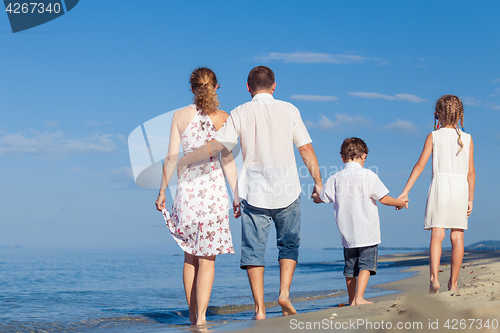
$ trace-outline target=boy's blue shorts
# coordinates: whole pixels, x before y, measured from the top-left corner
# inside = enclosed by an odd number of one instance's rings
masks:
[[[371,246],[352,248],[344,248],[344,253],[345,265],[343,273],[345,277],[357,277],[360,271],[365,270],[370,271],[370,275],[375,275],[377,267],[378,245]]]

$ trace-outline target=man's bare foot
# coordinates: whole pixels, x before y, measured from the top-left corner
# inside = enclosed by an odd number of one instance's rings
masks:
[[[196,322],[196,326],[204,326],[208,323],[207,322],[206,320],[201,320]]]
[[[440,285],[438,281],[430,281],[429,292],[429,294],[434,294],[439,293]]]
[[[265,314],[260,314],[256,313],[252,318],[252,320],[261,320],[266,318]]]
[[[458,286],[456,285],[452,285],[451,280],[449,280],[448,283],[448,291],[456,291],[458,290]]]
[[[371,304],[374,302],[368,301],[363,298],[360,299],[356,298],[353,302],[354,304],[352,305],[360,305],[367,304]]]
[[[297,314],[297,312],[288,298],[283,297],[279,297],[278,302],[278,303],[282,308],[282,312],[283,316],[293,315]]]

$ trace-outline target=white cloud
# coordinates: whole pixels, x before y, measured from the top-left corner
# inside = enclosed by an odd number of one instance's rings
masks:
[[[500,105],[493,104],[492,103],[491,108],[496,110],[500,110]]]
[[[482,102],[478,100],[473,97],[461,97],[461,99],[464,105],[473,106],[479,106],[481,103]]]
[[[55,127],[59,125],[61,123],[58,121],[52,120],[54,121],[49,121],[45,122],[45,125],[48,127]]]
[[[334,101],[338,100],[338,97],[334,96],[313,95],[312,95],[292,95],[290,98],[294,100],[299,100],[317,102],[325,102]]]
[[[28,154],[47,157],[59,157],[71,155],[102,154],[114,153],[119,149],[113,140],[111,134],[103,135],[94,134],[81,138],[72,138],[60,131],[49,133],[42,133],[35,131],[31,131],[29,135],[17,133],[18,134],[6,134],[0,137],[0,155],[17,155],[23,156]]]
[[[334,121],[325,116],[321,115],[320,119],[316,122],[306,121],[305,124],[308,128],[319,128],[326,131],[339,129],[367,127],[371,124],[371,120],[358,115],[356,116],[351,116],[346,114],[342,114],[336,113]]]
[[[112,124],[111,122],[107,121],[87,121],[85,122],[87,125],[96,126],[103,126]]]
[[[411,94],[397,94],[393,96],[378,93],[370,92],[349,92],[346,94],[353,96],[368,99],[382,99],[389,100],[406,101],[410,102],[415,103],[427,102],[427,100]]]
[[[269,62],[274,61],[278,61],[286,63],[320,63],[343,64],[362,63],[372,59],[372,58],[349,54],[330,54],[324,53],[306,52],[284,53],[272,52],[265,56],[255,56],[254,59],[256,61]]]
[[[378,93],[362,92],[348,92],[347,94],[352,96],[369,99],[379,99],[394,100],[394,97],[391,96]]]
[[[491,83],[494,84],[492,83],[496,83],[500,82],[500,78],[496,78],[498,79],[495,79],[489,82]]]
[[[382,129],[387,130],[397,130],[402,131],[407,133],[410,132],[416,132],[417,128],[417,126],[412,123],[412,122],[399,119],[398,119],[393,123],[389,124],[382,127]]]

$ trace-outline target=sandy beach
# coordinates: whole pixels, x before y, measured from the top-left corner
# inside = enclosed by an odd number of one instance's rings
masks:
[[[378,262],[392,262],[395,266],[411,267],[408,271],[416,273],[409,278],[373,287],[402,292],[368,299],[374,304],[355,306],[334,307],[322,311],[298,314],[294,316],[272,318],[260,321],[243,322],[213,327],[214,332],[269,332],[320,331],[327,330],[336,331],[369,332],[374,331],[381,332],[397,330],[426,332],[469,331],[500,332],[500,251],[466,251],[459,278],[459,291],[449,292],[446,287],[449,276],[450,251],[443,251],[439,279],[441,286],[438,294],[428,295],[429,281],[428,256],[427,252],[389,255],[380,257]]]

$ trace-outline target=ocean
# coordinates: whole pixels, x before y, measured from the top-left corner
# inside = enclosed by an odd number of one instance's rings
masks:
[[[85,250],[38,250],[1,248],[0,253],[0,332],[184,332],[189,329],[188,312],[182,284],[183,255],[150,249],[93,251]],[[341,249],[325,249],[321,250],[301,249],[299,261],[291,288],[291,297],[298,313],[320,310],[347,302],[343,269],[343,255]],[[211,326],[250,320],[253,315],[253,302],[245,270],[239,269],[239,255],[224,254],[216,259],[215,278],[207,318]],[[266,253],[265,294],[268,318],[282,315],[281,311],[275,302],[278,296],[279,278],[279,268],[277,260],[277,250],[271,249]],[[377,296],[391,292],[370,288],[372,286],[408,277],[410,273],[401,272],[404,267],[395,267],[388,263],[379,263],[377,275],[371,277],[365,297]],[[404,251],[389,251],[380,250],[379,255],[399,253]]]

